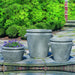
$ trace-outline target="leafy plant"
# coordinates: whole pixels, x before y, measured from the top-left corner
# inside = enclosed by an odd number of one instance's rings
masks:
[[[35,26],[40,29],[47,29],[47,24],[43,22],[39,22],[41,23],[36,23]]]
[[[68,18],[69,20],[75,20],[75,2],[70,2],[70,1],[68,2]],[[72,1],[72,0],[71,0]],[[74,1],[74,0],[73,0]]]
[[[5,29],[4,28],[0,28],[0,37],[3,37],[5,34]]]
[[[14,26],[10,26],[6,31],[6,33],[8,36],[13,38],[17,36],[18,32],[16,27]]]
[[[23,36],[26,34],[26,27],[20,27],[19,32],[18,30],[19,34],[19,36],[23,39],[27,39]]]
[[[17,33],[17,30],[15,34],[14,31],[13,30],[15,29],[10,30],[9,29],[10,32],[7,32],[9,31],[7,31],[9,27],[14,25],[16,29],[17,27],[19,34],[19,36],[23,37],[26,32],[21,28],[19,27],[24,27],[26,31],[26,29],[34,28],[38,29],[36,28],[41,29],[39,28],[44,29],[50,29],[55,30],[59,29],[63,27],[65,22],[64,11],[64,0],[13,0],[15,1],[11,0],[1,0],[0,3],[0,28],[4,28],[6,31],[6,33],[9,37],[16,37]],[[69,16],[70,14],[69,18],[73,17],[71,15],[71,13],[74,17],[74,10],[75,6],[73,2],[75,1],[70,0],[72,1],[70,5],[68,11],[69,9]],[[12,31],[13,31],[12,33],[10,33]],[[11,35],[13,34],[14,33],[14,34],[15,35]],[[22,32],[20,31],[22,30]],[[23,36],[22,34],[23,32]],[[71,8],[72,7],[74,8]]]
[[[19,42],[16,40],[9,40],[8,42],[4,41],[4,45],[2,46],[7,47],[21,47],[25,45],[23,45]]]

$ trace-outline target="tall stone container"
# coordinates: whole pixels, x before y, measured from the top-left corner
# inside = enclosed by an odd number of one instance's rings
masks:
[[[27,36],[28,48],[30,53],[30,57],[35,58],[44,58],[48,56],[49,49],[48,42],[49,44],[49,40],[52,36],[52,30],[40,29],[29,29],[31,30],[27,30],[27,32],[25,36]]]
[[[69,60],[70,55],[72,46],[73,46],[73,43],[71,38],[51,38],[50,41],[49,45],[51,46],[51,50],[55,61],[60,62],[65,62]]]

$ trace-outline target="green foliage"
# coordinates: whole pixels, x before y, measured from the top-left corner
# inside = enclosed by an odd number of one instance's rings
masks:
[[[61,3],[64,3],[66,1],[64,0],[58,0],[60,4]]]
[[[68,0],[69,3],[75,3],[75,0]]]
[[[0,37],[3,37],[5,35],[5,31],[4,28],[0,28]]]
[[[65,22],[64,11],[64,0],[1,0],[0,3],[0,28],[2,28],[2,27],[6,29],[4,30],[8,30],[8,28],[14,25],[15,27],[18,31],[19,36],[21,36],[23,38],[26,32],[24,31],[27,29],[33,29],[31,28],[35,29],[39,28],[37,29],[50,29],[54,30],[62,28]],[[10,35],[12,37],[11,35],[13,34],[11,33],[12,34],[7,34]],[[13,37],[14,37],[17,35],[15,34]],[[24,28],[24,30],[21,29]],[[9,31],[11,31],[10,29]]]
[[[11,26],[7,28],[9,29],[6,30],[6,33],[8,36],[13,38],[17,36],[18,32],[16,27],[15,26]]]
[[[31,13],[32,21],[35,22],[42,21],[45,16],[45,12],[43,11],[41,10],[43,9],[38,9],[34,8]],[[35,11],[36,11],[36,12],[35,13]]]
[[[24,27],[20,27],[19,31],[17,32],[19,32],[19,36],[23,39],[26,38],[24,36],[26,33],[26,27],[22,26]]]
[[[26,30],[29,29],[36,29],[38,27],[31,25],[30,27],[26,28],[25,26],[19,27],[18,33],[20,34],[18,34],[22,39],[26,39],[27,38],[23,36],[26,34]]]
[[[15,40],[9,40],[8,42],[4,41],[4,47],[22,47],[23,45],[19,42]]]
[[[65,23],[65,18],[64,18],[64,5],[59,3],[54,3],[52,2],[46,5],[45,9],[48,10],[46,11],[45,19],[42,21],[45,22],[47,25],[46,25],[47,27],[46,27],[47,29],[49,28],[53,30],[62,28],[64,26],[64,23]],[[60,9],[61,6],[61,9]],[[52,3],[52,4],[51,3]],[[53,4],[53,5],[52,4]]]
[[[69,2],[68,5],[68,19],[71,20],[75,20],[75,3]]]
[[[20,47],[19,43],[15,42],[11,42],[13,43],[9,43],[4,46],[7,47],[18,47],[16,46]]]
[[[3,28],[5,21],[5,13],[4,9],[0,8],[0,28]]]
[[[47,24],[43,22],[39,22],[41,23],[36,23],[35,26],[40,29],[42,28],[43,29],[47,29]]]
[[[9,19],[7,20],[6,21],[6,22],[4,26],[5,30],[6,29],[10,26],[14,24],[13,22],[14,21]]]

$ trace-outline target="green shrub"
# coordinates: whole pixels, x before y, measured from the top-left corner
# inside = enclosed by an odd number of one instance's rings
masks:
[[[68,5],[68,19],[71,20],[75,20],[75,3],[69,2]]]
[[[39,22],[41,23],[37,23],[33,26],[35,26],[40,29],[47,29],[47,24],[43,22]]]
[[[22,26],[24,27],[20,27],[20,28],[18,32],[19,32],[19,36],[23,39],[25,39],[27,38],[23,36],[26,34],[26,27]]]
[[[0,37],[3,37],[5,34],[5,29],[4,28],[0,28]]]
[[[64,0],[58,0],[60,4],[61,3],[64,3],[66,1]]]
[[[31,13],[32,17],[31,15],[32,19],[32,21],[34,22],[43,21],[41,20],[45,17],[45,13],[42,9],[38,9],[34,8]]]
[[[36,29],[38,28],[34,25],[30,25],[27,29]]]
[[[10,37],[15,38],[13,37],[17,37],[18,32],[16,27],[15,26],[11,26],[7,28],[9,29],[6,30],[6,34]]]
[[[75,3],[75,0],[68,0],[68,2],[73,3]]]
[[[19,34],[22,38],[23,37],[20,32],[22,31],[19,31],[20,28],[19,27],[25,27],[25,31],[27,29],[35,28],[38,29],[36,28],[41,29],[50,29],[55,30],[63,27],[64,23],[65,23],[64,10],[64,0],[13,0],[15,1],[11,0],[1,0],[0,5],[1,5],[0,8],[0,25],[1,29],[2,27],[6,29],[6,30],[11,26],[15,24],[16,25],[18,25],[18,28]],[[72,10],[71,9],[74,11],[74,7],[73,9],[71,8],[68,9]],[[73,14],[75,13],[71,13],[69,14]]]
[[[13,25],[13,20],[8,19],[7,21],[6,19],[6,22],[4,26],[5,30],[6,29],[12,25]]]
[[[3,25],[4,27],[5,19],[5,10],[1,8],[0,9],[0,28],[4,28]]]
[[[29,29],[36,29],[38,28],[34,25],[30,25],[32,26],[26,28],[25,26],[20,27],[18,31],[19,34],[18,35],[23,39],[27,39],[27,38],[23,36],[26,34],[26,30]]]

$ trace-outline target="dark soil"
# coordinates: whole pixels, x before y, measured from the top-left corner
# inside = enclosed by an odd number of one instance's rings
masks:
[[[13,40],[11,39],[15,40],[15,39],[19,41],[21,40],[26,41],[26,40],[21,39],[21,37],[14,38],[10,38],[7,36],[3,37],[1,37],[0,40]]]

